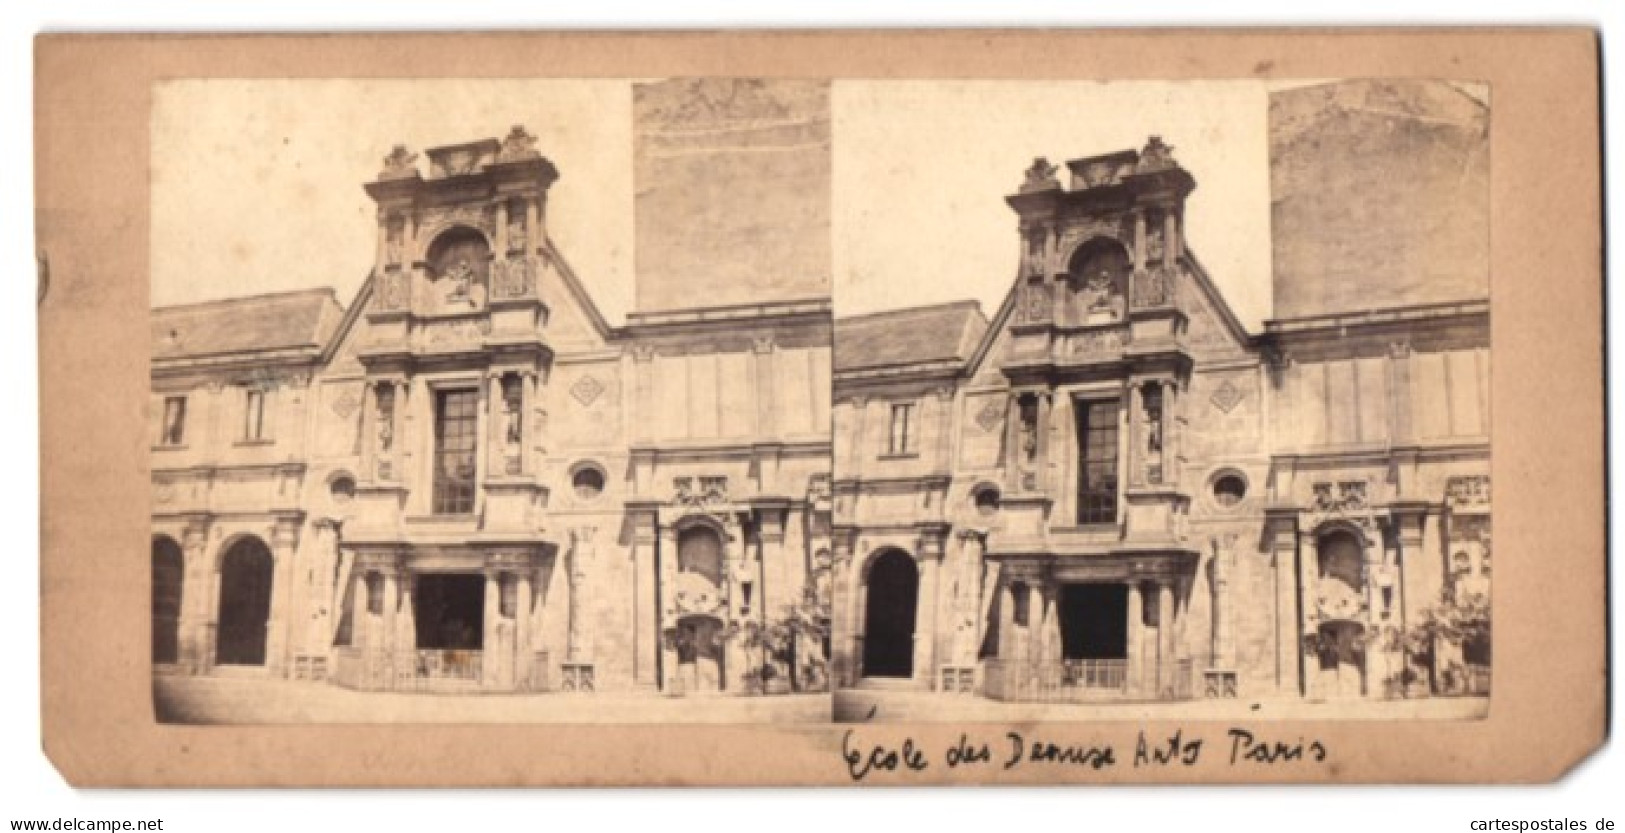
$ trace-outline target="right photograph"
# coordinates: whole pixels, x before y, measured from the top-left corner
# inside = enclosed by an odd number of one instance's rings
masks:
[[[1474,719],[1488,714],[1491,671],[1489,140],[1491,89],[1465,80],[1376,78],[1285,82],[836,82],[832,94],[834,148],[833,623],[828,650],[836,721],[1086,720],[1178,717]]]

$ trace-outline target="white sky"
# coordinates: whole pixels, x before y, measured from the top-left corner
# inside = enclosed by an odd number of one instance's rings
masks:
[[[155,89],[152,178],[152,301],[156,305],[330,285],[347,306],[374,263],[376,235],[375,208],[361,186],[377,176],[383,158],[397,142],[420,154],[419,169],[428,172],[424,148],[506,135],[513,124],[524,124],[561,172],[549,195],[549,231],[602,308],[615,321],[631,304],[632,263],[631,81],[624,80],[259,80],[213,79],[166,82]]]
[[[1269,197],[1266,84],[1257,81],[1193,82],[885,82],[838,82],[833,98],[835,147],[835,305],[841,315],[972,297],[992,316],[1015,277],[1019,252],[1016,217],[1003,198],[1016,191],[1034,157],[1043,156],[1058,166],[1066,160],[1143,146],[1149,134],[1160,134],[1198,182],[1186,208],[1190,245],[1249,328],[1266,316],[1269,303]]]
[[[610,320],[619,321],[631,306],[633,270],[630,80],[209,80],[169,81],[156,89],[153,125],[152,303],[159,305],[329,285],[346,305],[370,268],[375,249],[373,205],[360,186],[374,176],[394,143],[413,149],[504,135],[512,124],[524,123],[562,174],[550,197],[549,231]],[[1053,162],[1141,146],[1151,133],[1161,134],[1199,183],[1188,204],[1189,241],[1246,325],[1256,326],[1269,307],[1266,87],[1262,82],[839,82],[833,94],[834,173],[833,284],[840,315],[974,297],[992,314],[1014,275],[1018,250],[1015,216],[1004,203],[1035,155]]]

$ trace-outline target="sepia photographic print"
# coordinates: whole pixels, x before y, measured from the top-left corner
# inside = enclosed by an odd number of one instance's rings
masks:
[[[42,38],[37,58],[41,383],[41,707],[46,755],[73,785],[589,786],[1532,781],[1558,778],[1604,738],[1607,710],[1601,419],[1595,43],[1581,32],[905,32]],[[114,140],[84,152],[87,124]]]
[[[645,82],[174,82],[155,100],[155,298],[153,318],[153,662],[160,719],[184,721],[372,720],[787,721],[1129,716],[1162,707],[1203,715],[1269,704],[1270,715],[1482,717],[1491,680],[1487,88],[1436,80],[1072,84],[820,81],[706,78]],[[291,117],[300,101],[333,113],[362,103],[386,109],[400,132],[447,142],[362,146],[347,123]],[[471,136],[473,114],[529,98],[541,128]],[[936,232],[900,257],[902,227]],[[599,300],[632,303],[611,324]],[[966,110],[996,117],[950,130]]]
[[[1419,79],[1352,79],[1328,82],[861,84],[851,93],[854,130],[889,135],[857,162],[867,187],[840,190],[864,206],[844,268],[836,270],[834,671],[838,720],[1092,719],[1153,714],[1384,717],[1483,716],[1491,681],[1488,198],[1490,96],[1482,85]],[[884,290],[907,275],[869,235],[884,237],[887,212],[937,232],[905,268],[931,276],[916,296]],[[967,110],[989,117],[972,128],[947,130]]]
[[[186,722],[370,721],[827,722],[830,538],[829,83],[677,79],[658,82],[177,82],[157,89],[154,128],[154,297],[171,300],[153,310],[153,669],[159,719]],[[301,114],[377,110],[368,144],[350,122]],[[390,128],[435,144],[385,144]],[[612,324],[601,302],[622,306]]]

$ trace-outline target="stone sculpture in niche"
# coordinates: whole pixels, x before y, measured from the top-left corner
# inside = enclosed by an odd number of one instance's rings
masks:
[[[1085,283],[1080,293],[1084,316],[1086,323],[1102,323],[1119,321],[1123,316],[1123,305],[1121,296],[1109,269],[1103,268],[1085,277]]]
[[[1142,429],[1144,440],[1144,466],[1146,482],[1153,484],[1162,483],[1163,467],[1162,407],[1161,390],[1154,385],[1146,387],[1143,392]]]
[[[504,432],[504,466],[506,474],[520,474],[522,467],[522,381],[518,376],[508,375],[502,381]]]
[[[450,283],[450,290],[445,299],[448,304],[467,303],[472,305],[472,290],[475,274],[473,266],[465,258],[454,263],[446,272],[445,276]]]

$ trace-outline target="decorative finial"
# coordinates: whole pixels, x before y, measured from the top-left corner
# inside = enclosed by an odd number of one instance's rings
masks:
[[[417,154],[410,152],[404,144],[396,144],[388,156],[383,159],[383,169],[379,174],[379,179],[394,179],[414,176],[418,173],[415,164]]]
[[[1137,173],[1147,173],[1170,169],[1179,167],[1172,154],[1173,147],[1165,143],[1160,135],[1151,135],[1141,152],[1137,168]]]
[[[503,141],[499,153],[498,160],[503,162],[523,159],[534,158],[538,155],[534,148],[537,140],[535,136],[527,132],[523,125],[515,124]]]
[[[1025,180],[1020,189],[1022,193],[1061,189],[1061,184],[1055,175],[1058,169],[1055,165],[1050,164],[1045,157],[1037,157],[1025,172]]]

